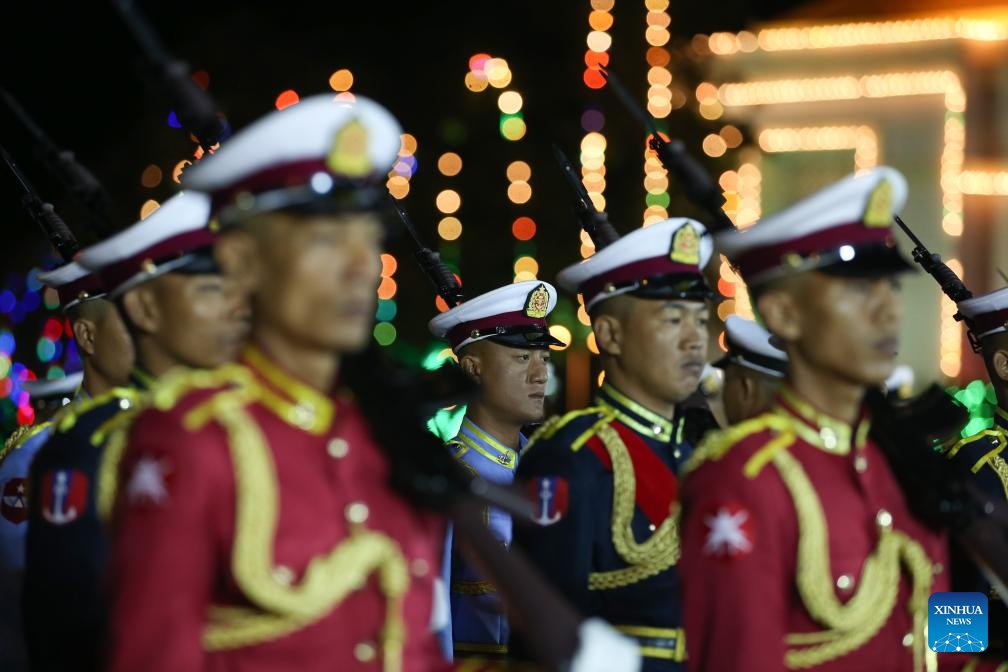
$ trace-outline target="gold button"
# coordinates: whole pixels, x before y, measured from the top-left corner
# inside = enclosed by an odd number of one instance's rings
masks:
[[[819,432],[821,438],[826,449],[831,450],[836,448],[838,444],[838,438],[835,430],[829,427],[822,427]]]
[[[678,459],[682,456],[681,450],[677,448],[673,452],[673,454],[674,458]]]
[[[131,403],[129,399],[123,398],[119,400],[119,404],[120,409],[125,410],[129,409],[131,407]]]
[[[290,567],[283,565],[276,565],[272,571],[272,576],[275,581],[280,584],[286,586],[292,585],[295,577],[295,573]]]
[[[345,512],[346,519],[350,522],[356,524],[363,524],[368,518],[369,514],[369,510],[366,504],[358,501],[350,504],[346,507]]]
[[[868,467],[867,458],[863,455],[858,454],[855,458],[854,462],[854,466],[855,470],[859,473],[864,473]]]
[[[336,459],[340,459],[346,456],[349,451],[349,446],[348,442],[341,438],[337,437],[330,440],[327,445],[327,451],[330,456]]]
[[[652,432],[657,435],[660,435],[662,432],[662,428],[661,426],[656,424],[652,426]]]
[[[360,662],[368,662],[372,661],[376,658],[377,652],[376,648],[371,642],[360,642],[354,646],[354,657]]]
[[[656,529],[656,525],[652,523],[653,524],[649,524],[649,531],[654,532]]]
[[[902,639],[902,643],[904,647],[909,647],[913,645],[914,641],[914,637],[913,633],[907,632]]]
[[[850,590],[854,584],[854,580],[852,576],[848,574],[844,574],[836,579],[836,585],[838,589],[845,591]]]
[[[150,259],[146,259],[141,262],[141,267],[144,272],[151,275],[155,274],[157,271],[157,265]]]
[[[412,574],[417,577],[423,577],[427,575],[429,571],[429,565],[425,559],[417,558],[411,562],[410,567]]]
[[[891,514],[886,509],[880,509],[876,516],[876,522],[879,527],[883,529],[889,529],[892,527],[893,519]]]

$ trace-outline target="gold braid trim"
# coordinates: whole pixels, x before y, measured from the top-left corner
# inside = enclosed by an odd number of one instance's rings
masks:
[[[279,501],[275,469],[268,444],[257,424],[243,407],[253,390],[245,390],[243,395],[227,394],[215,395],[215,418],[226,431],[234,470],[236,495],[235,528],[232,556],[232,572],[244,595],[267,613],[226,624],[212,621],[206,627],[204,640],[222,648],[235,648],[278,637],[323,618],[340,604],[348,594],[363,587],[371,574],[377,573],[379,585],[387,600],[386,622],[382,634],[384,672],[400,670],[406,630],[403,622],[402,601],[410,582],[406,561],[396,542],[389,536],[354,525],[348,538],[338,544],[327,554],[316,556],[308,565],[299,584],[285,586],[274,578],[273,549],[278,517]],[[188,427],[204,417],[201,406],[184,419]]]
[[[604,590],[627,586],[658,574],[677,563],[680,555],[678,532],[678,504],[673,502],[670,514],[651,537],[643,543],[636,542],[631,525],[635,507],[636,480],[632,462],[626,446],[615,429],[609,423],[598,428],[598,433],[611,459],[613,471],[613,495],[612,542],[619,556],[631,566],[618,570],[590,573],[588,580],[588,590]]]
[[[204,370],[198,369],[174,369],[159,380],[150,392],[152,405],[161,410],[168,410],[174,407],[183,396],[194,390],[221,387],[232,387],[247,388],[256,386],[253,375],[245,366],[237,364],[227,364],[215,369]]]
[[[525,448],[526,453],[536,441],[548,439],[555,435],[562,428],[571,421],[583,415],[602,413],[603,409],[599,407],[587,407],[587,408],[571,411],[561,416],[555,416],[549,419],[534,432],[527,442]]]
[[[913,617],[914,632],[922,632],[932,575],[931,562],[919,544],[901,532],[881,528],[877,547],[864,563],[858,590],[845,605],[836,598],[829,562],[829,542],[825,516],[814,488],[798,461],[787,450],[775,454],[773,461],[794,502],[799,527],[797,587],[808,613],[826,629],[820,632],[788,634],[786,640],[789,644],[808,645],[807,648],[787,650],[785,664],[791,669],[812,667],[848,654],[875,636],[888,619],[895,605],[898,593],[901,562],[909,571],[912,587],[908,608]],[[921,670],[924,638],[918,637],[914,652],[915,670]]]
[[[0,451],[0,463],[8,453],[19,448],[30,438],[51,425],[50,420],[36,425],[20,425],[6,440]]]
[[[991,469],[993,469],[999,478],[1001,482],[1005,492],[1006,499],[1008,499],[1008,462],[999,455],[998,455],[991,458],[988,463]]]
[[[112,419],[117,421],[114,428],[110,430],[103,428],[98,430],[92,438],[93,443],[98,436],[107,436],[96,473],[96,492],[95,499],[97,512],[100,519],[106,523],[110,520],[118,489],[118,470],[128,442],[129,432],[132,422],[139,413],[140,408],[120,414]]]
[[[751,435],[768,429],[784,432],[790,428],[786,420],[774,413],[765,413],[761,415],[725,429],[709,433],[694,451],[683,467],[683,473],[687,474],[693,471],[705,462],[719,460],[736,444]]]
[[[479,581],[453,581],[451,585],[451,593],[455,594],[475,596],[482,595],[493,594],[497,592],[496,587],[489,581],[481,580]]]
[[[74,426],[81,415],[98,406],[102,405],[115,398],[128,401],[127,409],[147,393],[134,388],[115,387],[100,395],[86,399],[73,402],[61,408],[52,418],[52,423],[57,431],[66,432]]]

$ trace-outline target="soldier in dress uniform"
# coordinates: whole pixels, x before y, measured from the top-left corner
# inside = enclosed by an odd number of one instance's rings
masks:
[[[63,313],[69,323],[82,360],[83,372],[55,381],[31,381],[22,385],[34,401],[51,404],[55,412],[69,413],[79,404],[126,382],[133,363],[132,343],[114,305],[105,298],[98,278],[74,261],[39,275],[40,281],[57,292]],[[22,629],[21,593],[25,559],[25,545],[28,527],[28,478],[30,465],[41,447],[50,437],[53,427],[51,420],[37,410],[35,423],[21,427],[8,439],[0,457],[0,488],[3,492],[0,507],[0,646],[0,670],[7,664],[17,670],[28,664]]]
[[[984,360],[997,400],[992,427],[952,443],[944,450],[945,456],[954,464],[975,474],[976,481],[984,491],[1002,501],[1008,501],[1008,402],[1008,288],[1002,288],[989,293],[959,302],[957,307],[967,325],[972,342],[976,344]],[[956,586],[960,590],[980,590],[988,595],[990,608],[989,627],[991,648],[999,651],[1008,659],[1008,609],[1000,595],[981,577],[966,577],[974,585]]]
[[[724,371],[722,398],[726,417],[729,424],[733,425],[760,414],[770,407],[787,369],[787,354],[772,344],[770,333],[756,322],[731,314],[724,321],[726,354],[712,365]]]
[[[534,280],[504,286],[468,300],[431,319],[428,327],[435,336],[448,340],[463,372],[479,385],[482,394],[468,406],[458,435],[446,444],[453,455],[473,473],[492,483],[510,485],[527,438],[520,432],[525,425],[542,422],[551,346],[564,345],[549,333],[546,319],[557,303],[556,290],[547,283]],[[450,561],[450,590],[452,641],[455,658],[484,658],[506,655],[509,629],[496,588],[464,559],[457,545],[452,545]],[[494,506],[484,509],[485,523],[506,549],[512,543],[512,516]]]
[[[122,352],[137,355],[126,386],[110,388],[65,408],[53,420],[53,434],[36,455],[29,473],[29,513],[24,591],[25,632],[32,670],[93,670],[101,667],[105,602],[102,579],[107,551],[105,539],[96,509],[108,480],[98,472],[110,428],[145,397],[153,380],[177,366],[212,367],[234,358],[244,333],[243,315],[207,248],[215,236],[207,229],[209,200],[201,194],[180,194],[165,202],[157,211],[133,226],[81,252],[76,263],[98,277],[111,312],[121,312],[133,343]],[[99,332],[95,331],[93,345],[103,347]],[[86,369],[85,381],[96,367]]]
[[[709,301],[713,295],[700,272],[711,256],[712,243],[701,224],[685,218],[674,218],[634,231],[560,273],[558,280],[563,289],[583,295],[606,377],[591,406],[548,421],[531,439],[517,471],[537,499],[537,525],[515,528],[515,545],[521,548],[583,613],[601,617],[637,641],[644,657],[643,670],[681,670],[686,656],[680,617],[678,505],[678,472],[692,450],[690,431],[678,405],[696,391],[707,355]]]
[[[833,184],[744,231],[719,234],[715,241],[747,282],[758,315],[787,351],[790,367],[773,409],[705,440],[687,466],[683,494],[683,553],[684,617],[690,666],[697,670],[913,670],[932,669],[933,656],[924,639],[929,594],[948,589],[946,538],[915,517],[884,452],[894,447],[876,436],[885,418],[864,406],[871,387],[877,395],[895,363],[901,312],[896,274],[911,268],[897,250],[891,228],[894,213],[906,202],[906,181],[898,171],[885,166]],[[897,449],[912,453],[915,439],[905,435]]]

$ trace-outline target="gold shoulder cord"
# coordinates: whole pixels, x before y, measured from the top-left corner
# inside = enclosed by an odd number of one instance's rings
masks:
[[[588,590],[606,590],[630,585],[655,575],[674,565],[680,557],[680,550],[678,534],[678,504],[673,502],[670,514],[652,536],[643,543],[636,542],[631,525],[635,507],[636,481],[632,463],[626,446],[616,430],[610,424],[603,424],[596,429],[611,459],[613,472],[613,494],[612,541],[619,556],[631,566],[617,570],[590,573],[588,580]]]
[[[237,648],[280,637],[325,617],[351,592],[363,587],[372,573],[377,573],[379,586],[387,599],[386,620],[382,635],[384,672],[401,670],[402,650],[406,635],[402,612],[402,603],[410,582],[405,558],[393,538],[358,525],[352,528],[349,538],[337,544],[329,553],[315,557],[309,564],[300,583],[286,586],[274,578],[273,547],[277,525],[279,501],[275,469],[266,438],[244,407],[247,400],[228,394],[226,403],[215,404],[215,418],[227,432],[235,478],[236,498],[235,532],[232,555],[232,570],[236,581],[246,597],[263,610],[212,607],[204,634],[204,647],[211,651]],[[204,412],[185,420],[205,420],[211,419]]]
[[[0,450],[0,461],[1,463],[8,453],[19,448],[29,439],[51,425],[50,420],[36,425],[20,425],[6,440]]]
[[[828,531],[822,507],[814,488],[798,461],[787,451],[776,452],[772,460],[794,501],[799,527],[797,588],[808,613],[827,629],[820,632],[788,634],[787,643],[804,647],[787,650],[785,662],[792,669],[812,667],[845,655],[871,639],[887,621],[895,605],[898,593],[901,563],[910,574],[912,589],[908,609],[912,615],[915,636],[914,651],[914,670],[922,670],[926,643],[922,634],[926,616],[926,606],[932,580],[932,564],[920,544],[903,533],[886,528],[880,529],[878,546],[864,563],[858,592],[844,605],[835,596],[829,561]]]

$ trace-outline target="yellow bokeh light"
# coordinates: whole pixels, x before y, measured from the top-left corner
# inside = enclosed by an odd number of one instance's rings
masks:
[[[459,210],[461,203],[461,198],[457,191],[449,189],[440,191],[436,198],[436,206],[439,211],[446,214],[453,214]]]
[[[350,70],[346,69],[341,69],[332,73],[329,79],[329,86],[335,91],[340,92],[347,91],[352,87],[354,79]]]
[[[477,93],[484,91],[489,86],[489,82],[484,74],[478,74],[470,71],[466,73],[464,80],[466,87],[470,90]]]
[[[517,259],[514,264],[514,269],[515,273],[527,272],[536,275],[539,271],[539,263],[532,257],[528,256],[524,256]]]
[[[549,333],[555,338],[561,341],[564,345],[560,346],[552,345],[549,347],[554,350],[562,350],[566,348],[571,344],[573,336],[568,328],[560,324],[556,324],[549,327]]]
[[[715,158],[724,155],[727,149],[727,145],[723,139],[719,135],[709,134],[704,139],[702,144],[703,150],[707,155]]]
[[[661,67],[651,67],[648,72],[647,78],[649,85],[667,87],[672,83],[673,78],[672,74],[667,68]]]
[[[159,203],[156,200],[150,199],[143,203],[140,210],[140,220],[144,219],[154,212],[160,207]]]
[[[389,178],[386,184],[387,189],[392,196],[397,199],[405,198],[408,194],[410,189],[409,181],[404,177],[397,175]]]
[[[512,74],[509,67],[504,59],[500,58],[492,58],[487,60],[484,66],[484,71],[490,85],[496,88],[503,88],[509,85],[512,78]]]
[[[508,187],[507,192],[508,197],[513,203],[520,204],[526,203],[531,199],[532,191],[531,187],[527,182],[521,181],[512,182]]]
[[[172,179],[175,183],[180,184],[181,178],[183,172],[186,167],[192,165],[192,162],[187,159],[183,159],[177,163],[174,167],[172,171]]]
[[[590,326],[591,322],[583,303],[579,307],[577,314],[577,318],[580,323],[586,326]]]
[[[458,154],[451,152],[446,152],[439,157],[437,164],[438,169],[443,175],[451,177],[456,175],[462,170],[462,159]]]
[[[608,12],[612,10],[615,4],[615,0],[591,0],[590,4],[593,10],[600,11]]]
[[[667,10],[669,6],[669,0],[645,0],[645,7],[650,11],[654,12]]]
[[[509,181],[513,182],[522,181],[528,181],[531,176],[531,168],[527,162],[518,160],[509,164],[506,170],[506,174]]]
[[[384,253],[380,255],[382,267],[381,274],[382,277],[391,277],[396,271],[398,267],[398,263],[396,259],[392,254]]]
[[[592,29],[598,31],[606,31],[613,26],[613,16],[607,11],[603,11],[595,10],[590,13],[588,21]]]
[[[588,350],[594,354],[600,354],[597,344],[595,336],[593,332],[592,332],[587,335],[586,340],[586,345]],[[599,381],[601,385],[601,377]]]
[[[724,114],[724,109],[721,103],[717,101],[710,103],[701,103],[699,107],[699,112],[702,117],[709,120],[715,120],[720,118]]]
[[[645,38],[648,44],[654,46],[663,46],[668,43],[671,38],[670,32],[665,28],[654,26],[649,26],[645,32]]]
[[[593,31],[588,34],[586,41],[589,49],[596,52],[605,52],[612,46],[612,37],[607,32],[599,31]]]
[[[525,122],[519,117],[508,117],[501,125],[501,131],[503,136],[510,141],[515,141],[519,140],[525,136],[527,129]]]
[[[516,114],[521,110],[523,103],[521,95],[515,91],[504,91],[498,98],[498,107],[503,114]]]
[[[408,133],[401,134],[401,146],[400,155],[412,155],[416,153],[417,147],[417,141],[415,137]]]
[[[440,237],[447,241],[453,241],[458,239],[462,233],[462,225],[459,219],[455,217],[444,217],[438,224],[437,230]]]
[[[538,279],[537,278],[536,275],[528,271],[521,271],[523,272],[516,273],[513,279],[513,283],[524,282]]]
[[[736,148],[742,143],[743,139],[741,131],[736,127],[732,125],[726,125],[719,132],[719,134],[726,143],[729,148]]]
[[[152,188],[156,187],[161,183],[163,175],[161,169],[157,165],[151,164],[143,170],[141,177],[141,185],[147,188]]]

